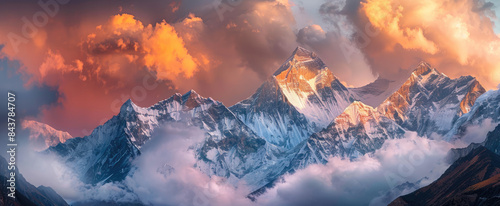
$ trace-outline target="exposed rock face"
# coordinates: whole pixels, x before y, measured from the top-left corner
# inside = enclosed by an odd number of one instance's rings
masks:
[[[340,157],[355,158],[374,151],[380,148],[387,139],[397,139],[404,138],[405,130],[392,120],[382,115],[373,108],[360,102],[354,102],[325,129],[320,132],[314,134],[309,138],[301,149],[293,163],[294,169],[303,168],[311,164],[326,163],[329,157],[335,156]]]
[[[441,135],[446,134],[452,127],[456,120],[464,114],[470,111],[473,104],[485,91],[476,79],[470,76],[461,77],[457,79],[452,79],[432,68],[426,63],[421,63],[399,90],[392,95],[378,107],[378,110],[387,117],[395,121],[404,128],[411,131],[415,131],[421,136],[430,136],[434,133]]]

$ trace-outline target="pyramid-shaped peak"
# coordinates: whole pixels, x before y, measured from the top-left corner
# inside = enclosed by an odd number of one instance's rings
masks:
[[[348,123],[356,125],[356,124],[363,123],[370,120],[371,119],[378,118],[375,116],[379,116],[375,110],[374,108],[359,101],[355,101],[345,109],[343,113],[337,117],[335,121],[336,121],[337,124],[343,124]]]
[[[189,96],[199,97],[200,96],[195,90],[191,89],[191,90],[187,92],[183,95],[181,96],[191,97]]]
[[[440,74],[435,68],[431,68],[433,67],[428,63],[424,61],[421,61],[418,65],[413,71],[412,74],[416,76],[426,75],[432,72],[433,73]]]
[[[202,99],[202,98],[195,90],[191,90],[189,91],[183,95],[182,96],[182,101],[185,102],[191,99]]]
[[[433,66],[429,65],[431,64],[427,62],[422,60],[423,61],[419,61],[421,62],[417,65],[430,68]]]
[[[129,99],[124,103],[123,104],[120,109],[120,113],[125,113],[134,111],[139,107],[134,103],[133,103],[131,99]]]
[[[298,68],[305,68],[310,71],[315,73],[319,73],[321,70],[328,69],[322,60],[313,52],[301,47],[297,47],[290,57],[287,60],[273,75],[273,76],[277,76],[285,72],[287,72],[285,74],[289,73],[291,69]]]
[[[316,55],[315,53],[304,48],[299,46],[294,51],[292,57],[293,58],[297,60],[299,60],[303,58],[312,59],[316,57]]]
[[[350,110],[354,110],[361,111],[359,110],[366,111],[370,111],[374,110],[374,108],[368,105],[367,105],[360,101],[355,101],[349,105],[345,110],[346,111]]]
[[[192,109],[204,104],[214,103],[214,100],[210,98],[205,98],[199,95],[196,91],[192,90],[190,90],[181,97],[182,102],[180,103],[182,104],[190,109]]]

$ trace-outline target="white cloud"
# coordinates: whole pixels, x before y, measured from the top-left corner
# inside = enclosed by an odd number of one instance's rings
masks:
[[[459,139],[454,142],[454,144],[457,148],[461,148],[466,147],[470,144],[473,143],[481,143],[486,139],[488,132],[492,131],[498,124],[499,123],[494,123],[492,119],[488,118],[489,119],[486,119],[478,125],[471,125],[467,127],[466,126],[465,134],[461,135]]]
[[[144,152],[135,160],[135,164],[138,168],[131,177],[128,177],[124,182],[134,193],[138,195],[143,203],[155,205],[235,205],[250,204],[250,201],[244,197],[249,193],[242,187],[238,189],[227,182],[225,178],[215,177],[211,178],[200,171],[193,167],[196,161],[193,150],[189,149],[192,145],[198,143],[204,139],[204,132],[198,129],[179,127],[181,126],[168,126],[161,132],[161,135],[155,137],[142,148]]]
[[[397,186],[406,182],[415,183],[419,186],[425,186],[439,177],[449,165],[445,163],[444,158],[452,145],[446,142],[417,137],[415,134],[409,134],[405,139],[391,140],[386,141],[381,149],[370,155],[365,155],[354,161],[337,158],[331,158],[326,165],[312,165],[291,175],[286,175],[283,182],[278,184],[258,199],[258,204],[273,205],[364,205],[370,204],[375,205],[387,204],[389,200],[380,198]],[[405,190],[401,191],[397,191],[393,198],[397,197],[403,192],[407,193],[412,191]]]

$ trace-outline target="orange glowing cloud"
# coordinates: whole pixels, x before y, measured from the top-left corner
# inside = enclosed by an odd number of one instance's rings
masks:
[[[198,66],[193,57],[188,52],[184,45],[184,41],[178,36],[173,27],[164,22],[157,24],[154,30],[151,26],[148,27],[150,34],[145,38],[143,43],[145,55],[144,57],[145,65],[150,68],[155,68],[158,73],[158,77],[164,79],[168,79],[172,76],[183,74],[188,78],[192,77],[197,70]]]
[[[368,0],[364,3],[361,3],[360,14],[366,18],[369,24],[381,31],[379,35],[371,39],[372,44],[364,50],[378,68],[391,67],[395,71],[401,68],[407,68],[418,61],[423,60],[427,61],[448,75],[454,77],[466,75],[476,76],[482,84],[488,88],[495,88],[500,81],[500,38],[494,33],[491,18],[495,17],[484,7],[484,1],[464,0],[423,0],[417,1],[395,0]]]
[[[102,25],[89,35],[87,41],[83,43],[89,51],[87,62],[101,68],[97,70],[116,77],[124,76],[120,73],[127,71],[131,63],[137,69],[141,69],[145,67],[156,73],[158,79],[174,80],[181,75],[190,79],[199,68],[197,61],[186,48],[184,41],[178,34],[173,26],[163,21],[154,25],[150,25],[144,26],[142,22],[136,19],[133,15],[127,14],[120,14],[112,17],[107,25]]]
[[[369,0],[365,3],[362,3],[366,15],[373,25],[379,29],[386,31],[394,42],[399,44],[406,49],[418,49],[427,53],[434,54],[438,51],[438,49],[434,42],[430,41],[425,37],[421,28],[411,28],[415,25],[401,25],[401,20],[405,7],[397,2],[393,1],[379,0]]]
[[[48,73],[52,71],[67,72],[74,71],[81,72],[83,69],[83,63],[79,60],[75,60],[74,65],[68,65],[66,64],[64,59],[59,53],[55,53],[50,50],[49,50],[47,54],[47,56],[45,60],[41,65],[39,69],[41,79],[42,78],[44,78]]]
[[[144,28],[143,23],[135,19],[133,15],[127,14],[119,14],[121,15],[116,15],[111,18],[110,20],[110,24],[109,26],[116,32],[125,31],[129,32],[133,32],[142,31]]]

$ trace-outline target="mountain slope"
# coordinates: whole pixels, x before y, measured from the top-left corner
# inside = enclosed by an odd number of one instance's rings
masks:
[[[320,130],[325,127],[349,105],[355,98],[349,91],[330,71],[316,54],[305,49],[298,47],[287,61],[276,71],[272,77],[268,80],[258,89],[256,93],[249,98],[238,103],[230,108],[242,121],[256,132],[260,136],[264,137],[269,143],[289,149],[293,148],[313,133]]]
[[[484,142],[483,145],[490,150],[499,155],[500,155],[500,123],[494,130],[488,133],[487,137]]]
[[[497,154],[500,155],[500,125],[499,123],[494,130],[488,133],[486,138],[484,142],[480,143],[473,143],[468,146],[465,148],[459,148],[451,149],[447,155],[447,159],[452,162],[456,160],[461,157],[463,157],[470,153],[473,150],[479,147],[483,146]]]
[[[448,132],[452,127],[454,122],[464,114],[469,112],[476,99],[486,91],[484,89],[476,79],[470,76],[461,77],[457,79],[452,79],[434,69],[428,63],[421,63],[399,90],[397,91],[381,104],[377,109],[387,117],[394,120],[404,128],[411,131],[415,131],[421,136],[430,136],[434,133],[442,135]]]
[[[467,131],[467,127],[476,125],[476,126],[480,125],[484,122],[489,119],[493,123],[500,123],[500,107],[497,105],[500,105],[500,90],[492,90],[485,93],[478,98],[473,106],[471,107],[470,112],[464,115],[458,119],[451,129],[446,135],[449,140],[458,139],[465,135]]]
[[[291,104],[301,113],[305,115],[307,119],[321,127],[325,127],[349,105],[352,101],[353,97],[347,89],[331,72],[316,54],[299,47],[295,51],[290,59],[276,71],[273,75],[277,81],[281,89]]]
[[[241,120],[260,136],[266,139],[267,142],[285,148],[292,148],[306,138],[316,130],[316,126],[307,120],[304,115],[297,111],[287,100],[285,96],[281,91],[276,81],[271,81],[271,80],[264,83],[253,96],[236,104],[230,108]]]
[[[20,173],[16,168],[16,198],[14,199],[8,196],[9,191],[7,191],[8,183],[7,181],[10,177],[7,162],[4,157],[0,156],[0,180],[1,184],[0,193],[0,205],[19,206],[63,206],[68,205],[63,198],[58,195],[55,191],[48,187],[40,186],[38,188],[27,182],[25,178]]]
[[[141,153],[140,149],[152,136],[154,132],[164,124],[173,123],[179,123],[183,125],[197,127],[205,131],[205,141],[196,146],[198,162],[197,167],[209,175],[215,175],[227,177],[232,175],[240,178],[253,169],[261,164],[265,158],[265,141],[257,136],[252,130],[247,127],[226,107],[221,103],[209,98],[203,98],[193,91],[191,91],[183,95],[177,94],[148,108],[138,107],[129,100],[122,107],[119,114],[94,130],[91,135],[81,138],[74,138],[56,146],[48,149],[48,151],[59,155],[68,166],[76,171],[82,181],[93,184],[103,181],[107,182],[123,180],[131,169],[131,160]]]
[[[386,139],[390,139],[403,138],[406,131],[392,120],[382,115],[373,108],[360,102],[354,102],[325,129],[320,132],[313,134],[306,142],[292,163],[294,168],[305,168],[307,165],[320,163],[325,164],[331,156],[347,157],[352,158],[368,153],[373,152],[381,147]]]
[[[390,204],[391,206],[402,205],[479,205],[486,200],[493,201],[498,194],[491,191],[498,190],[498,182],[495,181],[500,173],[500,156],[483,147],[479,147],[466,156],[459,159],[452,164],[439,179],[427,186],[407,195],[399,197]],[[495,201],[498,202],[498,197]]]
[[[481,182],[471,186],[465,190],[462,194],[455,197],[451,200],[446,202],[445,205],[449,206],[458,205],[500,205],[500,173],[490,178]]]

